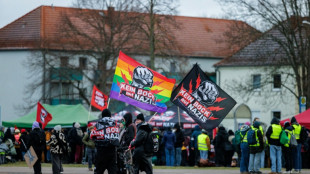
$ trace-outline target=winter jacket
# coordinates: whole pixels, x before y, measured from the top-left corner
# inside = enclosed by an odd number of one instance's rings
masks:
[[[194,128],[194,130],[191,136],[190,142],[191,140],[191,146],[189,147],[194,147],[195,149],[198,148],[197,139],[197,137],[201,134],[201,130],[199,126],[200,125],[196,125]]]
[[[164,133],[163,142],[161,142],[165,144],[165,149],[170,149],[168,150],[173,149],[174,149],[175,144],[176,140],[176,136],[175,135],[171,130],[168,130]]]
[[[29,142],[27,146],[27,148],[28,150],[31,145],[36,153],[37,154],[41,154],[41,153],[44,149],[46,145],[45,134],[43,134],[40,128],[36,128],[32,130],[29,135]]]
[[[275,118],[273,118],[271,122],[271,124],[267,130],[266,134],[267,140],[268,138],[268,143],[271,145],[281,146],[280,139],[281,138],[277,139],[274,139],[270,138],[271,134],[273,133],[272,124],[277,124],[278,126],[280,122],[279,119]]]
[[[150,133],[152,131],[150,126],[145,122],[143,122],[137,125],[137,132],[136,137],[131,143],[131,147],[135,147],[133,155],[134,156],[138,158],[141,156],[145,156],[144,149],[144,144],[147,138],[148,133]]]
[[[225,143],[229,142],[228,141],[228,134],[225,128],[223,127],[219,127],[218,132],[214,140],[214,145],[216,149],[219,149],[224,150],[225,148]]]
[[[27,147],[24,146],[27,145],[29,142],[29,136],[25,131],[23,134],[22,132],[20,139],[19,140],[20,144],[20,148],[22,152],[26,152],[27,151]]]
[[[79,128],[77,128],[73,127],[69,132],[69,143],[72,145],[83,145],[82,139],[83,137],[83,133],[81,129]]]
[[[174,146],[177,148],[179,148],[183,146],[184,139],[185,141],[184,135],[178,124],[177,123],[175,127],[176,129],[175,133],[176,141]]]
[[[129,146],[131,142],[134,138],[136,134],[136,128],[134,124],[132,123],[132,119],[131,114],[126,115],[125,113],[124,118],[126,122],[125,128],[120,141],[121,147],[127,147]]]
[[[90,138],[90,133],[86,133],[83,138],[82,141],[88,148],[90,148],[94,149],[95,147],[95,142],[91,139]]]
[[[66,144],[65,135],[63,133],[59,132],[56,132],[52,134],[50,139],[47,143],[50,147],[50,152],[54,154],[63,154],[66,148]]]

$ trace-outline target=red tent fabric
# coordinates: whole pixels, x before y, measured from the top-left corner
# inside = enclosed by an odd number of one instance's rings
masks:
[[[295,116],[296,119],[299,124],[306,127],[308,129],[310,129],[310,109],[307,110]],[[281,121],[280,122],[281,125],[283,126],[286,121],[289,121],[290,123],[291,118],[286,118],[288,119],[285,119]]]

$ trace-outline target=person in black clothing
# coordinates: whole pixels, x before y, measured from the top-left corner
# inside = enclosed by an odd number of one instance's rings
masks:
[[[43,135],[38,122],[36,121],[35,121],[32,126],[32,130],[29,135],[29,142],[27,148],[28,149],[32,146],[34,150],[37,155],[38,159],[34,165],[33,167],[34,171],[35,174],[41,174],[41,157],[42,151],[46,145],[45,136],[45,134]]]
[[[218,132],[214,139],[215,156],[215,160],[216,166],[226,166],[225,155],[225,143],[229,142],[228,141],[228,134],[225,128],[221,125],[220,125],[218,129]]]
[[[161,133],[160,133],[158,128],[154,127],[152,131],[152,132],[158,139],[159,148],[157,152],[154,153],[154,157],[155,155],[157,159],[156,160],[155,165],[161,165],[164,163],[162,162],[163,160],[162,161],[163,156],[162,158],[162,153],[164,153],[164,144],[163,146],[162,141],[163,137]]]
[[[120,146],[118,149],[118,154],[120,154],[116,157],[118,157],[117,161],[118,171],[119,174],[124,173],[126,173],[126,167],[124,163],[124,157],[123,155],[128,148],[131,142],[134,138],[136,134],[136,128],[134,124],[133,122],[132,124],[132,114],[130,113],[126,113],[123,117],[122,121],[121,122],[120,142]]]
[[[184,135],[181,129],[180,128],[179,122],[178,124],[177,122],[174,126],[175,132],[174,132],[176,137],[176,141],[174,145],[175,149],[175,153],[176,157],[175,160],[175,164],[176,166],[180,166],[181,165],[182,157],[182,147],[184,140],[185,140]]]
[[[116,164],[117,156],[117,148],[119,145],[119,128],[115,121],[116,120],[111,119],[111,113],[108,109],[104,109],[106,110],[103,110],[101,116],[99,117],[100,119],[96,124],[94,129],[91,133],[91,137],[95,142],[95,146],[97,150],[96,158],[95,162],[96,170],[96,174],[103,174],[105,170],[109,170],[108,171],[109,174],[116,174],[117,172],[117,162]]]
[[[22,153],[22,157],[24,161],[24,155],[27,151],[27,147],[26,146],[29,142],[29,137],[28,133],[25,129],[21,129],[21,136],[19,140],[20,144],[21,151]]]
[[[288,173],[290,173],[293,167],[293,162],[294,156],[293,151],[293,147],[290,146],[289,143],[282,146],[282,151],[284,155],[285,165],[287,174]],[[284,129],[288,137],[290,137],[292,136],[288,134],[290,133],[293,134],[293,128],[287,120],[284,124]]]
[[[144,146],[145,142],[147,138],[148,132],[149,134],[152,130],[150,126],[145,122],[144,123],[144,118],[143,114],[138,114],[140,115],[137,115],[136,123],[137,127],[137,131],[136,138],[131,142],[130,147],[134,147],[135,148],[133,154],[133,160],[134,164],[135,174],[139,174],[139,170],[145,171],[146,173],[147,174],[153,174],[151,162],[148,159],[145,153]]]

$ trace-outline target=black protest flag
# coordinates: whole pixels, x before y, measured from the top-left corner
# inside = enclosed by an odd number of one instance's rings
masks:
[[[207,130],[213,129],[219,125],[228,113],[235,105],[237,102],[218,86],[213,82],[210,79],[201,69],[196,63],[194,66],[186,76],[174,90],[171,96],[171,101],[185,111],[203,128]]]

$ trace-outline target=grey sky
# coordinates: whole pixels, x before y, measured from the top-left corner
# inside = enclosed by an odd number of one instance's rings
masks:
[[[37,7],[41,5],[49,5],[69,7],[72,6],[72,0],[0,0],[0,28],[1,28],[19,18]],[[179,0],[180,4],[179,11],[179,15],[185,16],[208,17],[220,17],[223,13],[218,3],[214,0]]]

